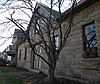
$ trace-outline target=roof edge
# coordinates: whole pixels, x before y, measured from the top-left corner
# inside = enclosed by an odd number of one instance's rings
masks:
[[[80,4],[75,7],[74,12],[75,13],[83,9],[96,2],[97,1],[99,0],[88,0],[84,1],[84,2]],[[65,16],[64,19],[65,19],[66,17],[67,19],[70,14],[70,7],[69,9],[65,11],[62,15],[62,17]]]

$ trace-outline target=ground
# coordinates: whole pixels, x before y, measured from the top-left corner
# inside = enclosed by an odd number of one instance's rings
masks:
[[[6,66],[2,66],[4,67],[0,67],[0,84],[53,84],[48,82],[49,81],[45,81],[46,75],[45,74],[41,72],[39,73],[31,72],[23,68],[17,68],[19,67],[15,68],[17,67]],[[78,82],[80,81],[75,81],[63,78],[59,78],[57,79],[56,79],[54,84],[85,84],[87,83]],[[88,83],[86,84],[90,84],[92,83]]]

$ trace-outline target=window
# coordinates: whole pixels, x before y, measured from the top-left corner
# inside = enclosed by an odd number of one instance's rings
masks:
[[[19,61],[21,58],[21,48],[19,51]]]
[[[36,29],[34,31],[34,35],[37,34],[38,31],[36,30],[39,30],[40,26],[39,28],[40,24],[40,20],[38,20],[40,19],[36,20],[36,24],[35,25]]]
[[[26,60],[27,54],[27,47],[25,47],[25,55],[24,60]]]
[[[32,38],[32,28],[29,32],[30,38]]]
[[[55,41],[56,49],[58,49],[59,45],[59,36],[57,34],[55,37]]]
[[[86,25],[83,26],[84,32],[84,50],[85,52],[84,57],[89,57],[89,58],[93,57],[97,57],[98,56],[97,53],[97,46],[96,33],[96,29],[95,22],[91,22],[93,23],[90,23]]]
[[[39,58],[36,54],[34,60],[34,69],[40,69],[41,67],[41,61],[40,56]],[[36,49],[37,54],[40,54],[41,56],[42,52],[42,48],[39,44],[38,46],[37,44]]]

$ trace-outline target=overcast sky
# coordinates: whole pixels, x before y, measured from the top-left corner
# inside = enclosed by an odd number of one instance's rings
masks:
[[[13,35],[14,31],[14,29],[17,27],[13,27],[13,29],[9,24],[1,25],[0,23],[0,48],[0,52],[4,51],[4,50],[7,46],[11,45],[12,39],[10,38],[9,40],[8,37],[10,37]],[[1,23],[7,20],[6,17],[9,17],[9,15],[11,12],[12,11],[8,11],[4,13],[1,12],[5,10],[0,9],[0,22]],[[66,2],[62,5],[64,5],[62,9],[62,11],[66,11],[64,10],[68,8],[70,4],[69,4],[68,0],[66,0]],[[49,0],[36,0],[39,2],[41,1],[41,3],[46,4],[48,7],[49,5],[50,4],[45,2]],[[18,17],[17,15],[21,16],[20,17],[24,18],[25,16],[19,12],[20,13],[17,13],[15,17],[19,18]],[[4,3],[6,0],[0,0],[0,4]],[[3,37],[7,37],[8,38],[1,38]],[[56,10],[57,10],[55,6],[54,8]],[[9,25],[9,29],[8,27]],[[20,4],[20,3],[19,2],[19,4]],[[0,5],[0,7],[1,7],[1,6]],[[6,8],[6,7],[5,6],[5,8]]]

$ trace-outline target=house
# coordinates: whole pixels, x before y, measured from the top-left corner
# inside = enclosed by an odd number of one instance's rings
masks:
[[[4,58],[6,62],[9,61],[10,61],[9,64],[13,66],[16,66],[17,64],[17,53],[18,45],[19,45],[23,42],[25,41],[25,37],[21,30],[19,29],[15,29],[12,40],[12,45],[9,45],[3,52]]]
[[[57,61],[57,65],[55,74],[58,75],[65,77],[72,77],[81,79],[88,80],[95,82],[95,81],[99,81],[100,75],[100,27],[100,19],[99,21],[100,15],[100,1],[98,0],[82,0],[82,2],[80,1],[77,5],[74,10],[75,15],[74,16],[73,23],[73,27],[71,28],[71,32],[68,38],[65,46],[60,54],[60,58]],[[26,41],[19,45],[18,47],[18,51],[17,66],[26,67],[24,68],[30,69],[41,70],[45,72],[46,72],[47,68],[48,68],[44,62],[38,57],[35,55],[34,54],[31,49],[30,46],[26,39]],[[34,31],[34,24],[31,23],[37,18],[34,18],[34,14],[36,13],[35,11],[28,27],[30,38],[34,40],[34,39],[38,41],[39,39],[37,35],[36,37],[36,32],[38,31]],[[46,17],[48,17],[49,11],[48,12],[48,7],[46,7],[43,5],[38,3],[37,5],[36,3],[36,8],[39,12],[44,13]],[[69,25],[68,24],[68,22],[70,13],[67,9],[62,15],[62,19],[64,15],[64,20],[62,26],[65,26],[62,28],[64,28]],[[42,50],[39,45],[36,47],[37,52],[41,53],[42,55]],[[53,15],[52,18],[54,19],[58,18]],[[53,14],[56,14],[58,16],[60,15],[56,13]],[[46,56],[45,58],[47,59]],[[45,10],[45,14],[44,12]]]
[[[15,29],[13,36],[12,43],[14,47],[14,48],[16,52],[18,48],[18,44],[19,45],[25,41],[25,36],[21,30],[19,29]]]
[[[9,45],[5,50],[4,52],[5,54],[5,58],[7,62],[8,63],[13,66],[16,66],[17,62],[16,64],[16,56],[14,55],[16,55],[14,51],[13,45]]]
[[[7,56],[7,58],[9,62],[9,59],[10,59],[10,65],[15,66],[17,65],[17,49],[18,49],[18,45],[25,41],[25,37],[20,29],[15,29],[13,36],[12,43],[13,45],[10,45],[5,49],[5,52]],[[11,59],[10,58],[11,58]]]
[[[6,52],[7,47],[6,49],[5,47],[5,50],[2,52],[3,58],[7,64],[8,58],[8,54]]]
[[[18,54],[17,65],[23,67],[27,68],[28,69],[32,69],[38,71],[42,71],[40,70],[45,71],[47,72],[47,65],[42,61],[44,60],[42,60],[32,52],[32,51],[29,44],[28,45],[27,39],[25,42],[18,46]],[[49,18],[48,16],[50,15],[50,8],[45,5],[40,3],[36,3],[34,12],[30,21],[28,28],[30,39],[34,40],[36,42],[40,41],[40,38],[37,34],[37,30],[34,28],[39,26],[37,25],[35,25],[35,21],[37,20],[38,24],[42,26],[42,27],[46,29],[48,27],[44,24],[46,23],[39,17],[41,17],[38,13],[37,15],[37,10],[42,16],[42,13],[44,17]],[[55,21],[56,19],[59,15],[57,11],[53,10],[52,13],[52,17],[51,15],[52,19],[52,24],[54,19]],[[36,46],[37,53],[42,54],[45,56],[43,52],[42,53],[42,48],[40,46]],[[43,57],[46,58],[48,57]]]
[[[68,39],[67,40],[66,45],[60,54],[60,57],[57,64],[56,74],[62,76],[72,77],[82,79],[89,80],[95,82],[95,81],[99,81],[100,77],[100,18],[100,0],[85,0],[81,0],[77,6],[75,8],[74,13],[75,13],[73,21],[73,25],[75,25],[71,28],[71,32]],[[65,16],[65,20],[64,20],[62,25],[66,27],[67,26],[68,16],[71,14],[67,11],[65,11],[62,16],[62,17]],[[82,4],[81,2],[82,1]]]

